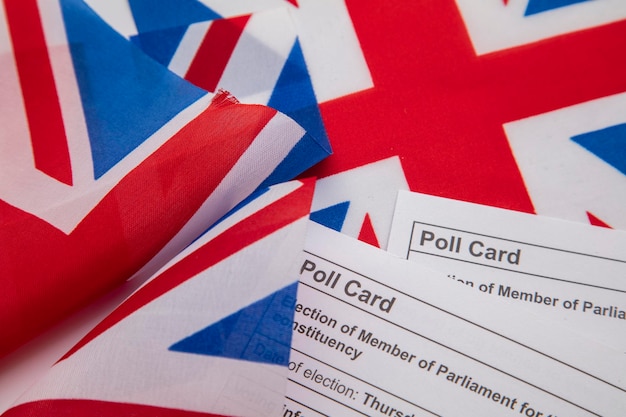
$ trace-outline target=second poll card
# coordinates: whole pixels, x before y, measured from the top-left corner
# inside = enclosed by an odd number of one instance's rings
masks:
[[[447,279],[465,287],[487,299],[497,298],[511,305],[522,305],[556,325],[564,325],[596,340],[626,353],[626,233],[609,229],[420,194],[401,191],[398,196],[388,248],[394,254],[444,272]]]

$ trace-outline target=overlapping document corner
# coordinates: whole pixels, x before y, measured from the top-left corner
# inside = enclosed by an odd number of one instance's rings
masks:
[[[570,331],[566,326],[555,326],[521,305],[470,291],[446,278],[445,274],[408,261],[320,225],[311,222],[305,249],[299,265],[300,284],[296,307],[285,415],[355,415],[407,417],[440,415],[523,416],[623,416],[626,411],[626,386],[624,353]]]
[[[148,277],[222,216],[257,189],[291,179],[331,152],[312,139],[301,126],[281,112],[265,106],[240,104],[229,94],[217,92],[213,95],[177,76],[117,33],[81,0],[44,1],[6,1],[0,11],[0,62],[2,93],[0,100],[0,226],[0,281],[5,290],[0,311],[0,355],[6,354],[61,319],[138,273]]]
[[[314,187],[313,179],[285,183],[270,187],[206,233],[186,249],[132,295],[60,360],[31,390],[27,391],[5,416],[58,415],[180,415],[279,416],[283,407],[288,360],[290,351],[294,305],[296,297],[299,261],[303,248]]]
[[[398,195],[390,237],[388,250],[396,255],[445,272],[448,280],[457,282],[484,298],[498,298],[510,305],[523,305],[553,324],[566,326],[622,352],[626,352],[626,243],[626,233],[620,231],[426,195],[402,191]]]

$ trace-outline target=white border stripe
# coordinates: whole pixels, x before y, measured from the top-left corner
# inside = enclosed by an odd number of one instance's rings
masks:
[[[488,2],[482,2],[474,0],[455,0],[462,15],[476,53],[480,55],[518,46],[548,38],[598,26],[618,21],[626,17],[626,0],[613,0],[591,1],[573,4],[526,17],[524,15],[529,0],[511,1],[505,6],[501,0]]]
[[[251,16],[229,60],[218,84],[218,88],[224,88],[244,103],[267,104],[296,39],[296,33],[286,9],[281,8],[267,12],[256,13]]]
[[[291,13],[293,17],[312,82],[316,97],[320,103],[373,87],[373,82],[348,10],[343,0],[298,0],[299,8],[292,8]]]
[[[182,77],[185,76],[191,64],[194,59],[198,49],[202,43],[210,27],[212,22],[200,22],[189,26],[186,31],[168,66],[168,69]]]
[[[202,3],[218,14],[223,17],[232,17],[240,15],[278,8],[293,7],[287,0],[256,0],[252,1],[248,0],[230,0],[226,1],[222,0],[198,0]]]
[[[89,6],[93,10],[115,30],[123,36],[127,38],[137,34],[138,32],[128,1],[129,0],[84,0]]]

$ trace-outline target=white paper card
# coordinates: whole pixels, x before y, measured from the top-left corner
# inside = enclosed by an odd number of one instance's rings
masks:
[[[419,263],[445,272],[448,277],[484,295],[504,300],[510,304],[522,304],[548,320],[558,324],[565,324],[596,340],[626,352],[626,233],[582,224],[409,192],[399,192],[388,247],[390,252]]]

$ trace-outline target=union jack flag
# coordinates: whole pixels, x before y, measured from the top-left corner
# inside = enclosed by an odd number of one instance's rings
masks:
[[[79,0],[43,1],[5,0],[0,8],[0,89],[0,151],[0,279],[4,296],[0,311],[0,355],[6,353],[67,314],[139,272],[146,277],[257,188],[271,181],[286,181],[318,160],[301,153],[299,160],[290,159],[290,172],[279,167],[298,144],[312,140],[298,124],[270,107],[241,105],[226,93],[211,94],[183,80],[141,52],[102,21],[86,4]]]
[[[395,156],[399,158],[410,190],[484,204],[620,228],[626,228],[625,111],[623,96],[626,91],[626,12],[626,3],[619,0],[586,1],[564,0],[517,0],[482,2],[463,0],[404,2],[394,0],[375,7],[360,1],[345,0],[375,85],[372,89],[319,104],[334,153],[307,174],[325,177]],[[373,218],[389,211],[374,206],[368,211],[360,210],[350,224],[366,224],[366,216],[372,217],[373,231],[383,242],[388,218]],[[337,196],[334,204],[343,201]]]

